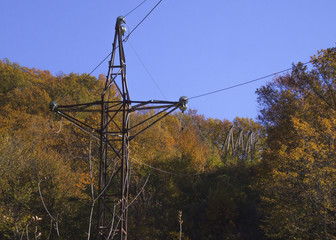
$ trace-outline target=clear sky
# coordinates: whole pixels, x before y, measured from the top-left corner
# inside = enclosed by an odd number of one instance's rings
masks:
[[[298,61],[307,62],[318,50],[335,46],[336,36],[336,0],[215,0],[199,1],[164,0],[134,32],[124,46],[127,66],[127,75],[131,98],[137,100],[161,99],[166,100],[177,100],[184,95],[190,97],[231,86],[286,69]],[[16,62],[23,66],[32,67],[44,70],[50,70],[52,74],[62,73],[88,73],[110,53],[114,34],[114,26],[116,18],[127,13],[144,0],[83,0],[79,1],[63,0],[20,0],[0,0],[0,18],[1,24],[0,47],[0,59],[8,58],[12,62]],[[211,95],[190,100],[189,107],[208,117],[232,120],[235,116],[255,118],[258,113],[255,90],[273,78],[269,78],[248,85]],[[159,0],[148,0],[125,19],[131,31]],[[97,76],[101,73],[107,74],[107,60],[92,75]],[[161,92],[141,63],[131,45],[132,45],[159,87]]]

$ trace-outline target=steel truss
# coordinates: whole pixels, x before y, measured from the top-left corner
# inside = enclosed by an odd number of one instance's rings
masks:
[[[249,131],[245,134],[243,130],[242,129],[238,129],[237,137],[235,141],[234,136],[234,128],[232,125],[221,147],[222,148],[220,149],[225,151],[225,153],[229,153],[232,155],[233,156],[237,156],[248,161],[249,157],[252,162],[254,152],[255,150],[255,146],[258,140],[256,135],[255,135],[253,131]],[[231,150],[231,154],[230,152],[230,148]]]
[[[100,141],[99,157],[100,162],[99,171],[98,205],[97,210],[97,239],[116,239],[127,240],[127,217],[129,204],[128,197],[129,193],[130,177],[129,144],[134,138],[153,125],[178,108],[183,111],[186,109],[187,97],[181,97],[179,101],[159,101],[155,100],[145,101],[135,101],[130,99],[126,77],[126,64],[122,38],[126,28],[123,25],[125,22],[123,17],[118,17],[115,26],[115,33],[112,52],[103,92],[102,92],[100,101],[69,105],[59,105],[55,102],[50,102],[50,108],[59,115],[68,120]],[[100,123],[96,126],[92,126],[75,117],[70,113],[82,113],[87,112],[100,114]],[[154,113],[141,122],[133,126],[130,125],[130,113],[140,111],[155,109]],[[112,100],[112,91],[115,91],[119,100]]]

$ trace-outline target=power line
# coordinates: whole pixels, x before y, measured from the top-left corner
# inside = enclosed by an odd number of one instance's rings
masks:
[[[124,41],[127,41],[130,36],[143,22],[154,10],[163,0],[160,0],[146,15],[136,26],[124,39]],[[85,79],[89,77],[99,66],[105,62],[108,57],[110,57],[112,53],[112,50],[97,66],[93,68],[93,69],[85,78]],[[133,9],[126,14],[125,16],[129,15],[130,14],[138,8],[144,3],[148,0],[145,0],[142,2]],[[66,94],[60,99],[62,100],[67,94]]]
[[[97,66],[87,75],[91,75],[101,64],[105,62],[107,58],[111,56],[112,52],[112,50]],[[138,5],[126,14],[123,16],[125,17],[129,15],[133,12],[148,0],[145,0],[143,1]]]
[[[124,39],[126,42],[129,37],[142,23],[154,10],[163,0],[160,0],[146,15],[136,26]],[[91,75],[101,64],[105,62],[107,58],[111,56],[112,52],[110,52],[95,68],[87,75]],[[145,0],[142,2],[137,6],[125,15],[125,17],[130,14],[134,11],[144,3],[148,0]]]
[[[103,63],[105,62],[107,58],[111,56],[112,52],[110,52],[96,67],[87,75],[89,76]]]
[[[137,163],[145,166],[152,169],[162,173],[164,173],[175,176],[192,176],[202,175],[206,174],[204,173],[187,174],[180,174],[173,172],[165,170],[155,167],[152,166],[143,162],[133,158],[132,161],[138,162]]]
[[[231,89],[245,85],[261,80],[267,78],[281,73],[286,72],[293,69],[294,68],[289,68],[278,72],[261,77],[245,82],[228,87],[220,89],[213,91],[198,95],[188,98],[189,100],[213,94],[227,90]],[[307,63],[303,64],[306,65]]]
[[[123,16],[126,17],[138,8],[148,0],[145,0],[143,1],[133,9]]]
[[[131,159],[136,162],[137,162],[137,163],[145,166],[157,171],[168,174],[172,175],[176,175],[172,172],[168,171],[157,168],[145,163],[140,161],[136,159]]]
[[[94,69],[88,74],[87,74],[83,80],[83,81],[87,79],[101,64],[103,64],[108,57],[111,56],[112,52],[108,54]],[[59,102],[64,99],[67,95],[71,93],[72,90],[73,92],[73,89],[69,89],[62,97],[57,100]]]
[[[159,86],[150,72],[142,60],[140,56],[134,47],[131,43],[132,42],[128,41],[129,44],[135,53],[138,59],[151,79],[154,83],[164,98],[167,100],[167,98]]]
[[[154,10],[163,0],[160,0],[146,15],[133,29],[125,38],[124,41],[127,41],[131,34],[141,25],[144,21]]]
[[[192,99],[199,98],[205,96],[214,94],[220,92],[235,88],[245,85],[262,80],[263,79],[267,78],[286,72],[290,70],[293,70],[294,67],[293,67],[271,74],[261,77],[248,81],[238,84],[224,88],[213,91],[198,95],[188,98],[189,100]],[[304,66],[314,62],[315,61],[319,59],[312,59],[314,60],[311,60],[302,64]],[[336,54],[336,52],[331,52],[326,55],[331,55]],[[322,56],[320,59],[321,59],[326,56]]]

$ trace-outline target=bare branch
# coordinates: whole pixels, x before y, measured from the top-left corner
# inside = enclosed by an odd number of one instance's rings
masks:
[[[135,197],[126,207],[127,208],[132,205],[132,204],[140,195],[144,190],[145,187],[149,179],[150,175],[151,174],[149,174],[142,188]]]
[[[40,185],[43,180],[40,180],[38,183],[38,189],[41,200],[44,207],[46,211],[51,219],[51,220],[55,221],[56,225],[56,231],[58,236],[60,236],[58,226],[58,221],[52,216],[47,208],[45,203],[43,199],[43,197],[41,191]]]

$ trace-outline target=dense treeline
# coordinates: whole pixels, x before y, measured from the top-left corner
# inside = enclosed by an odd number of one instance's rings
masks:
[[[191,110],[184,114],[177,112],[167,117],[137,137],[131,145],[130,158],[132,165],[132,181],[130,187],[130,199],[141,193],[129,208],[129,239],[179,239],[180,224],[179,213],[182,213],[183,239],[336,239],[335,218],[335,180],[336,171],[334,142],[336,134],[335,124],[336,96],[336,57],[332,48],[320,52],[313,59],[314,66],[311,71],[301,64],[294,66],[291,73],[278,77],[272,82],[257,90],[260,107],[259,123],[252,120],[238,117],[233,121],[206,118]],[[50,72],[27,68],[5,60],[0,63],[0,239],[88,239],[91,203],[91,182],[97,187],[98,143],[91,136],[50,112],[48,105],[51,100],[68,104],[98,100],[105,77],[96,78],[85,74],[61,74],[55,77]],[[89,124],[98,122],[99,116],[91,113],[80,113],[76,117]],[[153,112],[132,114],[132,124],[136,124]],[[246,142],[253,137],[258,140],[249,146]]]
[[[272,82],[261,88],[257,91],[262,109],[259,117],[267,132],[266,148],[263,154],[263,164],[264,174],[260,175],[259,186],[262,191],[261,199],[263,203],[260,207],[263,217],[262,228],[267,237],[274,239],[336,239],[336,227],[335,223],[336,209],[336,181],[336,153],[335,149],[336,127],[335,117],[336,103],[336,49],[332,48],[320,52],[312,58],[313,69],[309,71],[305,65],[299,64],[294,67],[291,73],[277,78]]]

